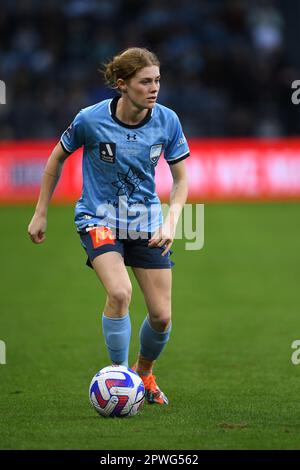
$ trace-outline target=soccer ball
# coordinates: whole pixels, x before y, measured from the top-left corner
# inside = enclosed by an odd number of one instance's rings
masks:
[[[89,390],[89,395],[90,401],[96,411],[101,415],[107,417],[125,417],[134,416],[139,410],[143,404],[144,400],[145,391],[143,382],[136,372],[125,366],[115,365],[111,365],[100,370],[92,379]]]

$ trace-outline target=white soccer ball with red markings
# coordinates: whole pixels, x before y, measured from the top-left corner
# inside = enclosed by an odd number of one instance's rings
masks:
[[[134,416],[140,409],[144,402],[145,391],[143,382],[137,373],[125,366],[111,365],[100,370],[92,379],[89,390],[89,395],[90,401],[96,411],[101,415],[105,417],[125,417]]]

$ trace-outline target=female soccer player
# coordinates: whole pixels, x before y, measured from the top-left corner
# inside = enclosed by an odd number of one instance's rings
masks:
[[[133,367],[141,377],[145,385],[146,397],[149,403],[168,404],[168,399],[157,385],[152,370],[154,362],[160,355],[169,339],[171,328],[171,270],[170,249],[175,236],[176,225],[187,198],[188,187],[184,159],[189,156],[189,150],[177,115],[170,109],[157,103],[160,81],[159,61],[153,53],[144,48],[129,48],[115,57],[105,67],[104,73],[107,84],[118,91],[120,95],[81,110],[53,150],[47,162],[43,175],[39,197],[34,215],[28,227],[29,236],[33,242],[39,244],[45,241],[48,205],[59,178],[64,161],[75,150],[83,145],[83,191],[75,209],[75,221],[82,245],[88,256],[87,264],[95,270],[107,293],[107,298],[102,317],[103,334],[111,361],[116,364],[127,365],[131,330],[129,310],[132,289],[126,266],[132,267],[146,302],[148,313],[140,329],[140,350],[137,361]],[[162,153],[169,165],[173,180],[168,214],[163,222],[160,202],[155,190],[154,176],[157,163]]]

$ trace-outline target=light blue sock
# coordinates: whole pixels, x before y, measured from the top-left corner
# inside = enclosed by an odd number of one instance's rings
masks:
[[[157,359],[161,353],[169,339],[170,334],[171,330],[171,322],[167,331],[160,332],[153,329],[150,324],[147,316],[144,321],[141,327],[140,332],[140,342],[141,346],[140,353],[143,357],[149,360],[153,361]]]
[[[112,318],[108,317],[103,314],[102,319],[103,334],[104,334],[106,346],[112,363],[120,365],[124,365],[128,367],[128,357],[130,340],[131,332],[131,325],[129,313],[125,316],[120,318]]]

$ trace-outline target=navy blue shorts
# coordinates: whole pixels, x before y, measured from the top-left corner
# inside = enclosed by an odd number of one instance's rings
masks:
[[[151,269],[157,269],[172,268],[175,264],[169,259],[172,253],[171,249],[162,257],[163,247],[148,247],[148,239],[143,239],[139,238],[135,240],[129,239],[120,239],[118,236],[114,237],[110,229],[106,227],[99,227],[86,232],[79,232],[81,243],[87,254],[88,258],[86,264],[92,268],[91,261],[98,256],[105,253],[114,251],[120,253],[124,260],[125,266],[137,267]],[[149,238],[152,236],[149,233]]]

